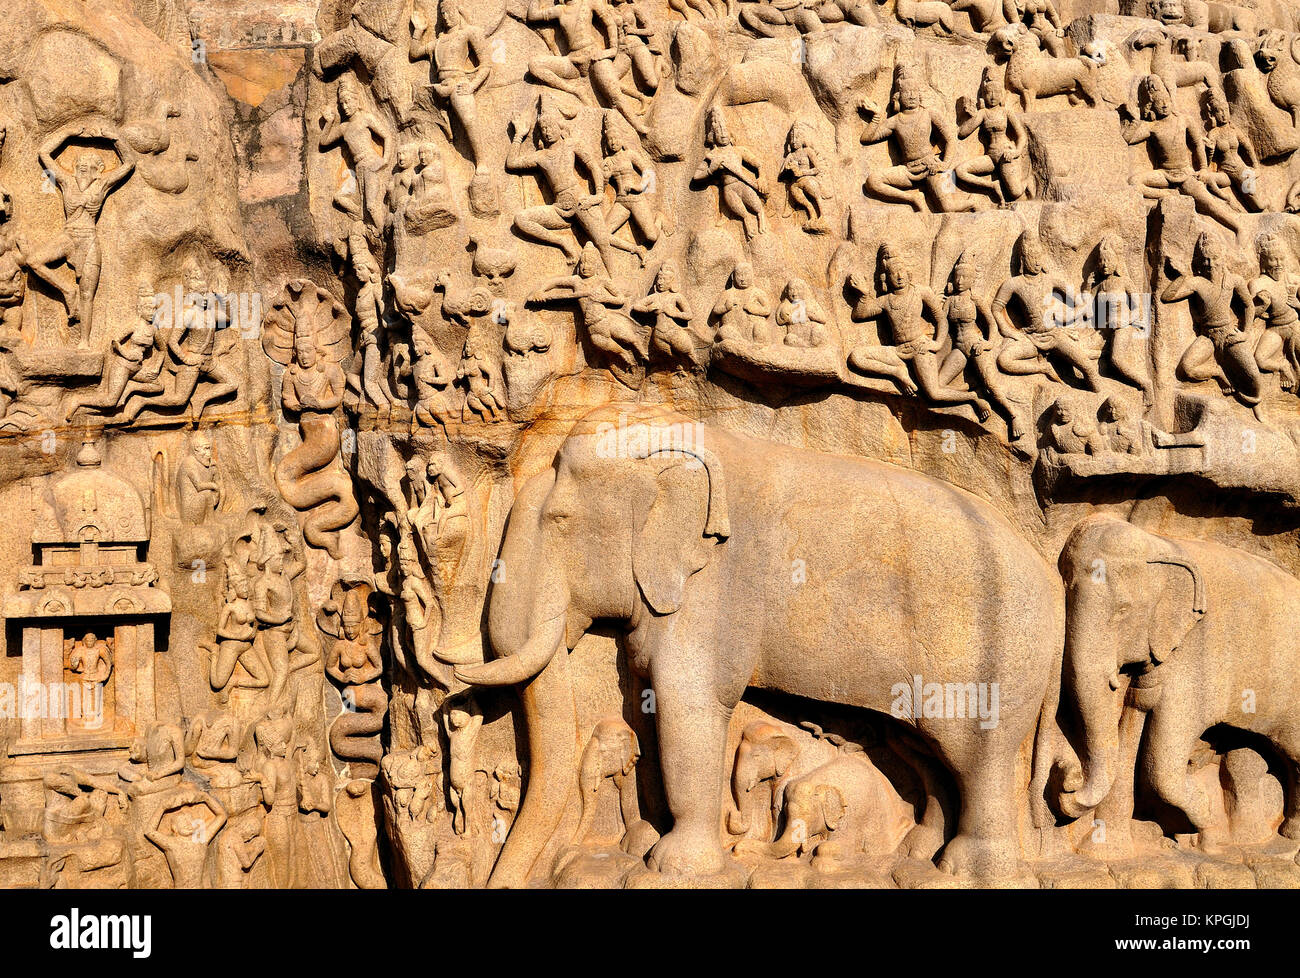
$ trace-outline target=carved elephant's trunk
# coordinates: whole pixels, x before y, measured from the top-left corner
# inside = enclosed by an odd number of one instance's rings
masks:
[[[1113,646],[1093,630],[1073,620],[1068,626],[1065,660],[1065,682],[1077,707],[1082,724],[1085,749],[1082,754],[1083,784],[1074,791],[1063,791],[1058,799],[1061,810],[1067,817],[1076,818],[1096,807],[1108,794],[1113,783],[1118,751],[1118,719],[1116,713],[1117,699],[1114,686],[1115,666]]]

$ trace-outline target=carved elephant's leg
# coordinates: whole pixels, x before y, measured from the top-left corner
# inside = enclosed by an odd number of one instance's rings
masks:
[[[711,681],[699,666],[707,657],[693,653],[654,660],[651,671],[664,790],[673,818],[673,829],[657,842],[648,859],[649,867],[665,873],[707,875],[722,871],[726,856],[720,838],[722,791],[725,781],[727,729],[733,707],[720,704]]]
[[[1188,762],[1196,742],[1206,725],[1198,713],[1175,695],[1177,690],[1165,689],[1162,703],[1150,713],[1142,767],[1145,781],[1162,800],[1183,812],[1198,832],[1203,832],[1210,828],[1211,812],[1209,801],[1204,792],[1189,776]]]
[[[1300,839],[1300,730],[1282,733],[1275,741],[1275,745],[1282,754],[1285,763],[1286,779],[1284,786],[1284,817],[1278,832],[1287,839]]]
[[[945,818],[942,800],[944,790],[929,760],[917,754],[912,746],[901,742],[895,745],[895,751],[898,756],[916,776],[921,785],[925,797],[923,811],[915,826],[908,833],[901,845],[902,851],[909,857],[931,862],[943,844]]]
[[[1014,874],[1018,859],[1018,849],[1015,831],[1015,752],[1001,743],[980,744],[976,742],[971,745],[969,761],[956,771],[961,806],[957,834],[944,848],[939,865],[945,872],[978,878],[1005,878]]]

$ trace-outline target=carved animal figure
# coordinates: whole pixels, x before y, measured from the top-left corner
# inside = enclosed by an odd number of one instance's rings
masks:
[[[781,798],[787,775],[800,752],[798,742],[780,726],[769,721],[756,720],[745,726],[737,749],[732,780],[733,796],[737,809],[728,814],[727,827],[735,835],[746,835],[751,829],[754,800],[754,793],[760,784],[766,783],[770,792],[772,823],[776,824]]]
[[[1011,24],[993,31],[993,49],[1005,63],[1004,87],[1011,95],[1020,97],[1024,111],[1029,111],[1033,106],[1035,99],[1057,95],[1067,95],[1072,105],[1082,101],[1094,107],[1098,102],[1097,66],[1091,59],[1079,57],[1053,58],[1043,54],[1036,36],[1021,24]]]
[[[1297,63],[1300,59],[1300,37],[1289,38],[1284,31],[1271,29],[1261,33],[1256,53],[1256,61],[1260,68],[1267,76],[1267,89],[1272,102],[1290,114],[1293,126],[1300,126],[1300,72],[1297,68]]]
[[[1082,721],[1081,769],[1070,766],[1059,802],[1064,814],[1077,817],[1101,804],[1118,780],[1134,777],[1130,756],[1121,770],[1119,727],[1120,670],[1134,675],[1128,700],[1147,715],[1138,769],[1158,798],[1184,813],[1198,832],[1211,828],[1212,805],[1201,787],[1193,779],[1187,763],[1198,740],[1207,729],[1220,723],[1258,734],[1272,742],[1290,767],[1281,835],[1300,839],[1300,720],[1294,705],[1300,701],[1300,674],[1294,624],[1300,614],[1300,582],[1265,559],[1218,543],[1165,538],[1099,513],[1080,522],[1061,551],[1060,568],[1067,587],[1068,614],[1064,668],[1065,703]],[[1249,710],[1243,708],[1243,691],[1261,691]]]
[[[641,818],[636,786],[635,767],[642,753],[635,733],[621,717],[606,717],[597,722],[582,755],[579,776],[582,799],[582,814],[573,838],[574,844],[581,844],[590,833],[598,811],[598,800],[601,786],[608,780],[617,788],[624,831],[620,843],[624,850],[642,857],[659,837],[653,828]]]
[[[549,469],[532,478],[516,497],[499,557],[513,572],[492,586],[487,623],[496,660],[472,666],[473,647],[441,652],[465,683],[520,685],[531,763],[528,793],[490,879],[495,886],[524,884],[556,828],[576,785],[574,694],[565,653],[597,618],[622,623],[632,670],[653,683],[663,782],[674,825],[650,853],[649,867],[670,874],[713,875],[727,864],[721,838],[726,733],[730,715],[749,686],[888,712],[899,676],[925,675],[938,682],[973,683],[998,678],[1003,706],[997,724],[983,727],[978,719],[908,718],[955,776],[963,800],[955,835],[942,851],[942,868],[983,877],[1012,874],[1016,866],[1015,758],[1044,706],[1053,715],[1065,615],[1059,577],[992,506],[951,485],[876,461],[823,455],[709,428],[659,407],[606,406],[575,425]],[[804,561],[805,584],[790,586],[790,554]],[[831,508],[845,515],[832,522],[823,517]]]

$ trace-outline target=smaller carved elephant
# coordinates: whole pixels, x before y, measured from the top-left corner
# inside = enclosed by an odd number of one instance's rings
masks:
[[[912,824],[895,803],[889,783],[861,751],[846,751],[834,759],[807,773],[787,782],[784,791],[784,829],[780,837],[767,847],[768,854],[777,858],[814,852],[813,867],[827,869],[861,854],[884,855],[894,852]]]
[[[775,826],[780,808],[782,793],[787,777],[800,751],[799,745],[780,725],[764,720],[755,720],[745,726],[737,749],[732,780],[732,787],[736,810],[728,813],[727,828],[733,835],[744,836],[750,832],[755,801],[754,793],[761,784],[768,784],[770,792],[771,822]]]
[[[629,725],[619,717],[606,717],[597,722],[581,757],[579,779],[582,801],[581,818],[571,843],[580,846],[589,834],[597,814],[600,789],[605,780],[611,780],[619,793],[619,801],[624,830],[620,845],[625,851],[640,858],[658,841],[658,834],[640,815],[634,767],[641,755],[638,739]]]

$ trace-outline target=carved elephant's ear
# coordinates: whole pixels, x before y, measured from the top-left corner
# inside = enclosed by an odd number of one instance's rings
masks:
[[[837,829],[841,823],[846,811],[846,807],[839,790],[831,786],[823,785],[819,790],[821,796],[823,820],[826,827],[830,832]]]
[[[1154,585],[1160,588],[1160,594],[1152,608],[1148,640],[1151,660],[1154,665],[1159,665],[1178,649],[1190,631],[1204,615],[1206,610],[1204,589],[1200,569],[1181,549],[1172,546],[1147,560],[1153,568],[1166,565],[1186,571],[1190,576],[1190,582],[1169,581],[1170,586]]]
[[[633,571],[640,590],[650,607],[659,614],[671,614],[681,607],[687,580],[707,564],[713,546],[729,535],[721,466],[712,454],[702,450],[652,453],[645,462],[656,470],[657,493],[633,547]]]

